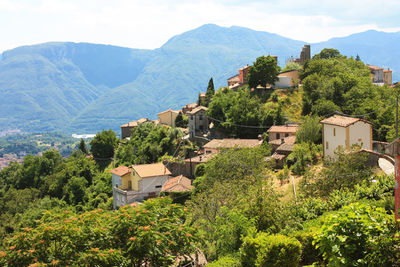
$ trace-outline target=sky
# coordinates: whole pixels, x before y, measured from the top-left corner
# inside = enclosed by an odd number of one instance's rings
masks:
[[[377,1],[373,0],[338,0],[332,1],[318,0],[251,0],[247,1],[229,0],[0,0],[0,52],[20,46],[53,41],[65,41],[109,44],[127,47],[152,49],[160,47],[173,36],[209,23],[227,27],[235,25],[278,34],[286,37],[311,43],[324,41],[334,37],[340,37],[371,29],[389,32],[400,31],[400,0]]]

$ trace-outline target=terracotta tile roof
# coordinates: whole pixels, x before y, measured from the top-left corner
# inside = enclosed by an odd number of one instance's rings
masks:
[[[294,148],[294,144],[289,144],[283,143],[283,144],[279,146],[276,150],[276,151],[279,155],[279,152],[292,152]]]
[[[392,72],[392,70],[388,69],[384,69],[383,72]]]
[[[229,82],[239,82],[240,81],[239,76],[239,74],[236,74],[236,75],[229,78],[228,81]]]
[[[172,112],[173,113],[179,113],[180,111],[181,110],[177,110],[167,109],[168,110],[159,113],[156,115],[160,115],[166,113]]]
[[[191,111],[187,113],[191,114],[195,114],[200,111],[202,110],[207,111],[208,109],[208,108],[203,106],[199,106],[197,107]]]
[[[134,121],[132,121],[126,124],[120,126],[121,128],[130,127],[135,127],[142,123],[149,121],[150,121],[152,120],[150,120],[146,118],[141,118],[141,119]],[[156,122],[154,121],[152,121],[152,122]]]
[[[190,158],[183,160],[186,162],[199,163],[206,162],[208,161],[216,155],[215,153],[210,153],[208,154],[204,154],[200,155]]]
[[[191,184],[191,180],[187,178],[182,175],[175,177],[169,179],[163,186],[161,190],[161,192],[185,192],[190,191],[193,187]]]
[[[285,125],[281,126],[273,126],[266,132],[281,133],[296,133],[299,127],[298,125],[288,126]]]
[[[291,72],[297,72],[297,73],[300,71],[296,70],[290,70],[282,72],[281,72],[277,75],[280,76],[285,76],[283,75]]]
[[[367,68],[368,66],[369,70],[374,71],[378,70],[382,70],[382,68],[372,65],[368,65],[367,63]]]
[[[115,174],[119,176],[123,176],[131,172],[131,168],[124,166],[120,166],[116,168],[109,171],[113,174]]]
[[[250,68],[250,66],[248,65],[245,66],[239,69],[240,70],[244,70]]]
[[[296,136],[294,134],[293,136],[289,136],[284,138],[284,143],[289,144],[294,144],[296,140]],[[280,139],[276,139],[267,143],[270,143],[268,144],[275,145],[280,145],[282,144],[282,140]]]
[[[335,115],[321,121],[321,123],[325,124],[341,126],[342,127],[346,127],[355,123],[355,122],[362,121],[366,122],[367,123],[372,124],[372,123],[365,120],[363,120],[359,118],[348,117],[339,115]]]
[[[150,164],[134,165],[132,166],[133,170],[142,178],[158,176],[171,175],[171,172],[162,164],[164,163],[152,163],[154,164]]]
[[[249,147],[254,147],[259,146],[262,142],[262,140],[256,139],[230,139],[226,138],[228,139],[214,139],[209,142],[202,147],[207,148],[213,149],[224,148],[231,148],[238,147],[242,148]]]
[[[138,126],[138,125],[137,121],[132,121],[128,123],[120,126],[122,128],[130,127],[134,127]]]
[[[200,97],[205,97],[206,95],[206,93],[202,93],[201,92]]]

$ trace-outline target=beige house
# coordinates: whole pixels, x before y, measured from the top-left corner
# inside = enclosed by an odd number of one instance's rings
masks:
[[[182,113],[185,114],[189,112],[198,107],[198,104],[196,103],[192,103],[188,104],[183,107],[182,108]]]
[[[175,120],[178,115],[180,112],[180,110],[173,110],[169,109],[167,110],[157,114],[158,116],[159,123],[166,125],[168,125],[174,127],[175,125]]]
[[[268,132],[269,140],[270,142],[278,139],[280,140],[290,136],[295,136],[297,131],[298,131],[299,127],[298,125],[282,125],[278,126],[273,126],[266,132]]]
[[[163,186],[170,177],[171,173],[162,163],[153,163],[155,164],[132,165],[131,167],[121,166],[111,170],[112,176],[113,195],[114,205],[114,209],[134,202],[157,196],[160,192]]]
[[[189,117],[189,138],[193,140],[196,136],[200,136],[205,133],[208,132],[208,127],[209,123],[208,118],[206,115],[207,107],[202,106],[198,106],[198,107],[187,113]]]
[[[388,68],[389,69],[384,69],[383,71],[383,75],[384,77],[383,76],[384,82],[385,84],[390,86],[391,84],[392,86],[392,71]]]
[[[358,118],[347,117],[338,115],[334,115],[321,121],[322,125],[323,152],[325,156],[333,157],[336,149],[340,146],[347,149],[351,147],[352,145],[357,144],[361,146],[361,148],[365,149],[372,150],[372,123],[362,119]]]
[[[140,124],[146,122],[151,122],[157,124],[158,124],[158,121],[156,120],[150,120],[146,118],[141,118],[141,119],[134,121],[132,121],[126,124],[120,126],[121,130],[121,139],[124,139],[130,137],[134,128],[138,126]]]
[[[278,79],[273,86],[274,88],[283,89],[294,87],[298,85],[299,81],[299,79],[298,70],[290,70],[292,71],[287,71],[279,73],[278,75]]]
[[[214,139],[209,142],[203,146],[206,155],[209,154],[214,154],[219,153],[222,149],[237,148],[251,148],[256,147],[261,145],[263,141],[262,139],[237,139],[228,138],[224,139]]]

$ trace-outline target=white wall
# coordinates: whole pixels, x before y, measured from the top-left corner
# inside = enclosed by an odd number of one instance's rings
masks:
[[[167,175],[165,176],[161,176],[144,178],[139,181],[139,192],[144,193],[156,192],[158,193],[160,192],[162,187],[168,179],[171,177]],[[158,186],[162,186],[158,188],[155,187]]]
[[[324,157],[328,156],[332,157],[334,156],[334,152],[337,147],[342,146],[345,148],[346,144],[346,128],[335,125],[333,125],[323,124],[323,130],[324,144],[323,142],[324,148]],[[335,130],[335,136],[334,133],[334,128]],[[327,141],[328,143],[328,148],[327,145]]]
[[[283,76],[278,76],[279,80],[275,82],[274,86],[272,87],[276,88],[280,88],[282,89],[286,88],[290,88],[291,86],[291,77]]]
[[[354,144],[357,144],[362,145],[362,148],[372,150],[371,144],[372,138],[371,133],[371,129],[372,125],[369,124],[362,121],[359,121],[355,123],[349,126],[349,128],[350,146]]]

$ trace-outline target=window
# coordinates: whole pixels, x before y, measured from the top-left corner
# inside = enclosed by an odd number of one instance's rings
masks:
[[[130,181],[128,181],[128,189],[131,190],[132,188],[132,182]]]
[[[336,136],[336,128],[333,128],[333,136]]]
[[[327,141],[326,142],[326,149],[329,149],[329,145]]]
[[[193,115],[190,115],[190,120],[193,120]]]
[[[288,137],[290,135],[287,133],[286,132],[285,137]]]
[[[276,135],[276,139],[280,139],[280,133],[277,133]]]
[[[203,120],[203,116],[201,114],[199,117],[199,120]]]
[[[203,131],[203,125],[200,125],[199,128],[200,131]]]
[[[154,187],[156,188],[162,188],[162,185],[158,185],[156,186]]]

